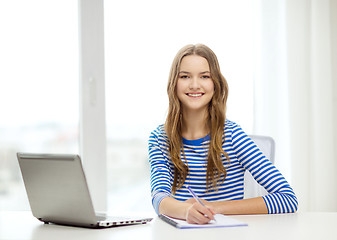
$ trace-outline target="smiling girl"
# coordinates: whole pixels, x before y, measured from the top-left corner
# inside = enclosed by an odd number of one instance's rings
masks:
[[[297,211],[297,199],[291,187],[281,174],[263,154],[238,124],[226,119],[226,105],[228,94],[228,86],[226,80],[221,73],[217,58],[213,51],[203,44],[185,46],[177,54],[172,64],[167,89],[169,100],[169,109],[166,122],[151,133],[149,140],[149,160],[151,168],[151,183],[152,203],[157,214],[163,214],[173,217],[186,220],[190,223],[203,224],[213,219],[213,214],[248,214],[285,213]],[[244,187],[244,175],[245,170],[249,171],[258,182],[268,191],[269,195],[248,199],[243,199]],[[186,188],[188,184],[202,200],[206,207],[194,200]]]

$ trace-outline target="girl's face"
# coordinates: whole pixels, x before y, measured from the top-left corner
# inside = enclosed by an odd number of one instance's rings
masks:
[[[192,111],[207,110],[208,105],[212,98],[214,93],[214,84],[211,78],[209,65],[207,60],[201,56],[195,55],[190,55],[184,57],[181,62],[176,89],[178,98],[182,104],[183,111]]]

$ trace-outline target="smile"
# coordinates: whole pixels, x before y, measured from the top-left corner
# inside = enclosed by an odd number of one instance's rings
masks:
[[[204,93],[187,93],[186,95],[190,97],[200,97],[204,95]]]

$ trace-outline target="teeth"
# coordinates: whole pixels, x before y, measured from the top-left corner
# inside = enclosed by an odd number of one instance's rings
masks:
[[[189,93],[188,95],[192,97],[199,97],[203,95],[201,93],[195,94],[193,94]]]

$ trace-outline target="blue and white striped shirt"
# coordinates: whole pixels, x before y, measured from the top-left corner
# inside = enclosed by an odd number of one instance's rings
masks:
[[[195,140],[191,140],[183,139],[183,145],[187,163],[189,168],[189,172],[182,188],[178,189],[174,195],[171,192],[174,176],[174,165],[170,158],[168,147],[168,138],[165,132],[164,125],[160,125],[157,129],[152,132],[149,139],[149,161],[151,169],[151,185],[152,203],[157,214],[161,200],[166,197],[172,197],[178,200],[184,201],[192,197],[185,186],[189,184],[200,198],[210,201],[238,200],[243,199],[244,193],[244,173],[247,169],[259,184],[267,190],[269,194],[263,197],[268,209],[268,213],[287,213],[297,211],[297,199],[291,187],[275,166],[268,160],[255,144],[240,127],[236,123],[226,120],[224,129],[225,135],[225,141],[223,141],[223,150],[228,154],[230,161],[223,157],[223,163],[227,171],[227,175],[224,182],[219,186],[217,190],[206,190],[207,155],[210,138],[209,136]],[[185,162],[182,154],[181,159]]]

